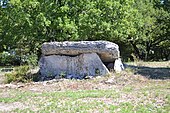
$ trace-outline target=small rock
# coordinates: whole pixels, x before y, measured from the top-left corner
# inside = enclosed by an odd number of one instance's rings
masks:
[[[92,76],[85,76],[84,79],[92,79],[94,77]]]
[[[34,91],[37,92],[39,90],[36,88],[31,88],[30,91]]]
[[[123,69],[124,71],[124,67],[122,62],[120,58],[119,58],[115,60],[114,68],[115,72],[120,73]]]
[[[110,78],[112,79],[108,79],[108,80],[104,82],[107,84],[111,84],[115,83],[115,82],[114,78]]]
[[[114,64],[113,63],[109,63],[107,66],[108,69],[114,69]]]
[[[5,87],[8,88],[13,88],[11,89],[16,88],[17,88],[17,85],[10,84],[6,84]]]

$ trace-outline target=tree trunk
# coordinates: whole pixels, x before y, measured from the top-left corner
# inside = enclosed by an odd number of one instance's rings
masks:
[[[136,45],[133,41],[130,41],[130,43],[132,46],[135,52],[136,57],[139,59],[141,59],[140,51],[139,50]]]
[[[149,59],[150,47],[150,46],[149,42],[146,42],[146,49],[145,60],[148,61]]]

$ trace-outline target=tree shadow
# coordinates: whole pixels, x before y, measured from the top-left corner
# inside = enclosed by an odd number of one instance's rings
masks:
[[[166,67],[168,68],[164,67],[153,67],[139,66],[129,65],[124,66],[127,68],[127,67],[133,69],[134,70],[134,74],[139,74],[146,77],[150,79],[170,79],[170,68]]]

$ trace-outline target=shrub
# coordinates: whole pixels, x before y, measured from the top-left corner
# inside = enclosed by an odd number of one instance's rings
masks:
[[[29,70],[29,66],[21,66],[17,67],[15,70],[14,68],[14,72],[5,74],[6,79],[6,83],[15,82],[25,82],[29,81],[33,79],[33,76],[28,76],[29,74],[28,75]]]
[[[1,66],[16,65],[22,65],[20,64],[24,65],[28,65],[33,68],[36,66],[37,66],[38,60],[38,56],[34,53],[22,54],[22,55],[16,52],[16,50],[13,50],[9,51],[4,51],[0,53],[0,64]]]
[[[36,66],[37,66],[38,60],[38,56],[37,55],[32,53],[33,54],[28,55],[26,61],[29,66],[33,68]]]
[[[15,55],[5,51],[4,50],[1,54],[0,52],[0,65],[2,66],[15,65],[19,65],[20,61],[19,56]]]

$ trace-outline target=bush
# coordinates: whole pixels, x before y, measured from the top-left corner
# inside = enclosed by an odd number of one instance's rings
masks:
[[[7,83],[14,82],[25,82],[30,81],[34,79],[33,76],[28,76],[29,74],[29,66],[21,66],[17,67],[14,71],[15,72],[5,74],[6,80],[5,82]]]
[[[24,54],[22,55],[16,52],[16,50],[10,50],[12,51],[7,52],[9,51],[4,51],[1,53],[0,54],[0,66],[7,66],[11,65],[9,66],[13,65],[14,66],[23,64],[21,65],[28,65],[33,68],[36,66],[37,66],[38,62],[38,56],[34,53],[30,53]]]
[[[0,53],[0,65],[2,66],[15,65],[19,65],[20,61],[18,56],[16,55],[10,54],[9,52],[3,51],[5,52]]]
[[[32,53],[33,54],[28,55],[26,61],[29,66],[33,68],[36,66],[37,66],[38,60],[38,56],[37,55]]]

